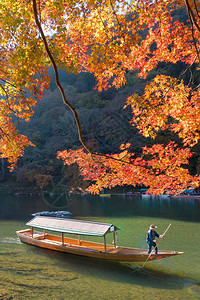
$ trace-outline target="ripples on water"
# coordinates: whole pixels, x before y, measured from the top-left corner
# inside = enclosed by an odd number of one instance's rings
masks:
[[[0,243],[13,244],[21,244],[20,240],[17,238],[6,237],[2,240],[0,240]]]
[[[78,198],[66,203],[64,199],[59,202],[55,199],[48,199],[49,204],[36,197],[11,197],[5,196],[0,202],[0,299],[77,299],[110,299],[116,300],[127,299],[200,299],[200,257],[199,250],[200,244],[199,239],[200,225],[199,202],[192,200],[166,199],[164,201],[152,199],[140,199],[132,197],[113,197],[103,199],[99,197],[86,197]],[[184,251],[184,255],[145,264],[145,268],[141,268],[141,264],[132,264],[109,262],[78,256],[54,252],[27,245],[20,243],[15,234],[16,230],[27,228],[25,224],[30,218],[31,213],[44,210],[52,210],[51,202],[58,204],[60,208],[71,211],[75,218],[86,219],[102,222],[110,222],[122,228],[117,237],[120,245],[142,248],[146,248],[146,231],[151,223],[157,223],[158,231],[162,233],[168,225],[172,223],[170,230],[159,245],[160,249]]]

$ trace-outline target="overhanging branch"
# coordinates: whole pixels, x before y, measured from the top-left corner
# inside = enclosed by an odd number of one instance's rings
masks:
[[[71,105],[67,99],[63,88],[60,82],[59,78],[58,69],[55,61],[52,54],[51,53],[45,36],[38,17],[37,5],[36,0],[33,0],[33,8],[35,20],[37,26],[41,35],[46,52],[53,66],[55,77],[56,84],[59,89],[62,96],[63,101],[70,109],[73,113],[75,118],[78,129],[79,139],[84,148],[90,153],[93,154],[84,141],[82,135],[82,131],[79,119],[78,114],[75,108]]]
[[[59,89],[62,96],[63,101],[70,109],[73,112],[77,126],[78,129],[79,139],[85,150],[90,153],[94,160],[94,156],[104,157],[106,159],[111,159],[125,164],[132,165],[133,165],[133,163],[128,161],[124,161],[122,157],[122,159],[115,158],[109,155],[92,152],[86,144],[83,139],[82,134],[82,130],[80,122],[77,111],[76,110],[69,102],[66,97],[64,90],[61,84],[59,79],[58,68],[51,52],[49,48],[47,40],[45,36],[38,17],[37,5],[37,1],[33,0],[33,8],[35,20],[37,26],[41,35],[43,43],[45,47],[46,52],[52,64],[54,71],[56,84]]]

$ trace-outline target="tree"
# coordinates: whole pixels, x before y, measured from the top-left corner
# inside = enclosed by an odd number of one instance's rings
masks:
[[[163,193],[169,190],[183,190],[189,185],[198,186],[200,178],[191,176],[185,166],[191,156],[191,148],[199,141],[200,115],[200,107],[199,86],[183,80],[186,72],[195,71],[198,77],[198,65],[200,61],[200,34],[199,1],[193,0],[177,0],[171,1],[165,0],[149,1],[139,0],[131,2],[126,0],[78,1],[69,0],[41,1],[34,0],[30,1],[21,0],[16,2],[12,0],[0,0],[0,8],[2,17],[0,33],[1,47],[0,75],[2,97],[0,104],[1,143],[0,147],[1,157],[7,157],[13,168],[26,146],[31,145],[30,141],[16,130],[12,122],[12,116],[29,121],[37,99],[42,97],[43,90],[48,87],[50,78],[47,74],[47,66],[52,64],[55,72],[55,81],[61,93],[64,102],[73,112],[78,128],[79,138],[84,148],[76,151],[66,151],[59,153],[58,157],[63,159],[66,164],[78,163],[81,172],[86,178],[97,182],[90,188],[90,192],[98,192],[104,187],[127,184],[143,184],[150,187],[149,191],[153,193]],[[83,139],[81,126],[77,112],[68,100],[59,79],[58,68],[63,68],[70,72],[88,71],[96,77],[98,91],[114,86],[119,89],[126,81],[126,72],[139,68],[140,78],[146,78],[149,72],[158,67],[161,62],[175,64],[180,61],[186,64],[185,72],[178,78],[174,78],[164,75],[158,75],[146,85],[143,95],[134,95],[128,98],[125,106],[129,105],[133,113],[132,124],[137,127],[144,136],[155,138],[160,130],[170,130],[178,134],[184,143],[181,149],[172,141],[167,145],[154,145],[150,148],[144,147],[141,156],[131,153],[129,144],[121,146],[118,154],[102,155],[98,153],[93,153]],[[187,9],[188,20],[181,20],[173,17],[176,10],[181,8]]]

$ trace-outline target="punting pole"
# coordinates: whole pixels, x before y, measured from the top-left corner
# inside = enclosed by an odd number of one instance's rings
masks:
[[[64,233],[62,231],[62,244],[64,247]]]
[[[171,226],[171,222],[163,234],[163,238],[164,236],[167,232]]]
[[[114,230],[113,235],[113,240],[114,246],[116,249],[116,232]]]
[[[106,251],[106,235],[104,235],[104,241],[105,253]]]
[[[33,239],[33,232],[34,230],[32,226],[31,229],[31,233]]]

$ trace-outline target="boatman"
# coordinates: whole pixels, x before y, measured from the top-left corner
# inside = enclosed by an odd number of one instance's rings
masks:
[[[156,230],[157,226],[153,225],[150,225],[149,231],[147,233],[147,238],[148,250],[148,254],[152,253],[151,252],[152,246],[153,246],[155,250],[155,254],[157,254],[158,250],[157,243],[158,245],[158,243],[155,238],[157,237],[162,239],[163,235],[159,235],[155,230]]]

